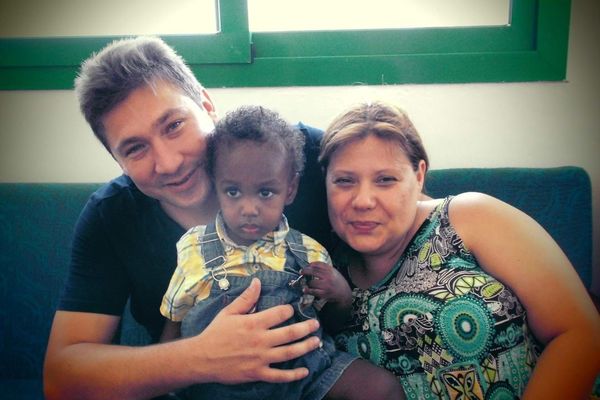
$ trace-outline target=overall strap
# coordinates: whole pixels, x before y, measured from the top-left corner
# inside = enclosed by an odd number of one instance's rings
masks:
[[[302,234],[297,230],[290,228],[285,238],[288,249],[286,252],[286,257],[285,270],[287,270],[298,274],[302,268],[309,264],[307,254],[307,250],[303,243]]]
[[[211,223],[206,226],[205,231],[203,235],[198,235],[197,242],[201,247],[201,251],[205,264],[206,269],[211,270],[216,268],[224,264],[226,260],[224,256],[225,252],[221,241],[216,231],[215,223]]]

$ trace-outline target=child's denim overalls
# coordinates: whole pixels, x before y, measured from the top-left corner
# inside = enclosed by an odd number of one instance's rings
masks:
[[[289,282],[299,277],[299,271],[308,264],[306,251],[300,232],[290,229],[285,239],[288,245],[284,271],[274,271],[261,267],[254,275],[245,277],[235,276],[228,276],[229,288],[223,291],[216,282],[212,286],[210,296],[197,304],[187,313],[182,322],[181,331],[183,338],[196,335],[203,331],[220,311],[243,292],[249,285],[253,277],[261,279],[261,295],[256,307],[258,311],[282,304],[290,304],[294,307],[295,315],[283,325],[318,317],[313,306],[301,306],[302,288],[290,287]],[[272,365],[276,368],[287,369],[307,367],[310,371],[308,376],[302,380],[288,383],[270,383],[260,382],[234,385],[214,384],[204,384],[196,385],[186,390],[185,397],[191,399],[308,399],[322,399],[355,357],[337,350],[331,337],[323,333],[321,328],[314,334],[321,337],[323,346],[298,359]],[[217,268],[225,262],[225,253],[221,241],[217,236],[214,224],[210,224],[199,241],[202,245],[201,251],[208,268]]]

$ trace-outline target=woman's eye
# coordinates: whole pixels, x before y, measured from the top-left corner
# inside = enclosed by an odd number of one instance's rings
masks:
[[[377,179],[377,183],[384,184],[392,184],[398,181],[398,180],[396,177],[392,176],[382,176]]]
[[[352,179],[351,179],[347,177],[339,177],[333,179],[333,183],[336,185],[343,186],[351,185],[353,183]]]

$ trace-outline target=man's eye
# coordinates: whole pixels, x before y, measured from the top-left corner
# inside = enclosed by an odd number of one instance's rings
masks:
[[[170,132],[176,131],[183,123],[183,120],[177,120],[167,125],[167,131]]]
[[[145,148],[145,145],[141,144],[135,144],[125,149],[124,153],[125,157],[135,157],[141,154]]]

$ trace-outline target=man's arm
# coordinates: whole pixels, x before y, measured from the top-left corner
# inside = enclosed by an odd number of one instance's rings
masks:
[[[316,337],[305,338],[318,328],[318,321],[310,320],[283,327],[271,329],[292,317],[293,309],[288,305],[279,306],[258,313],[246,314],[252,309],[260,294],[259,280],[255,280],[244,293],[221,312],[202,334],[195,337],[144,347],[128,347],[109,344],[118,325],[119,318],[114,316],[77,312],[57,311],[52,328],[44,368],[44,390],[47,399],[105,399],[109,398],[128,399],[150,398],[196,383],[216,382],[233,384],[260,380],[270,382],[288,382],[301,379],[309,373],[305,368],[282,370],[271,368],[270,364],[297,358],[318,347],[320,340]]]

